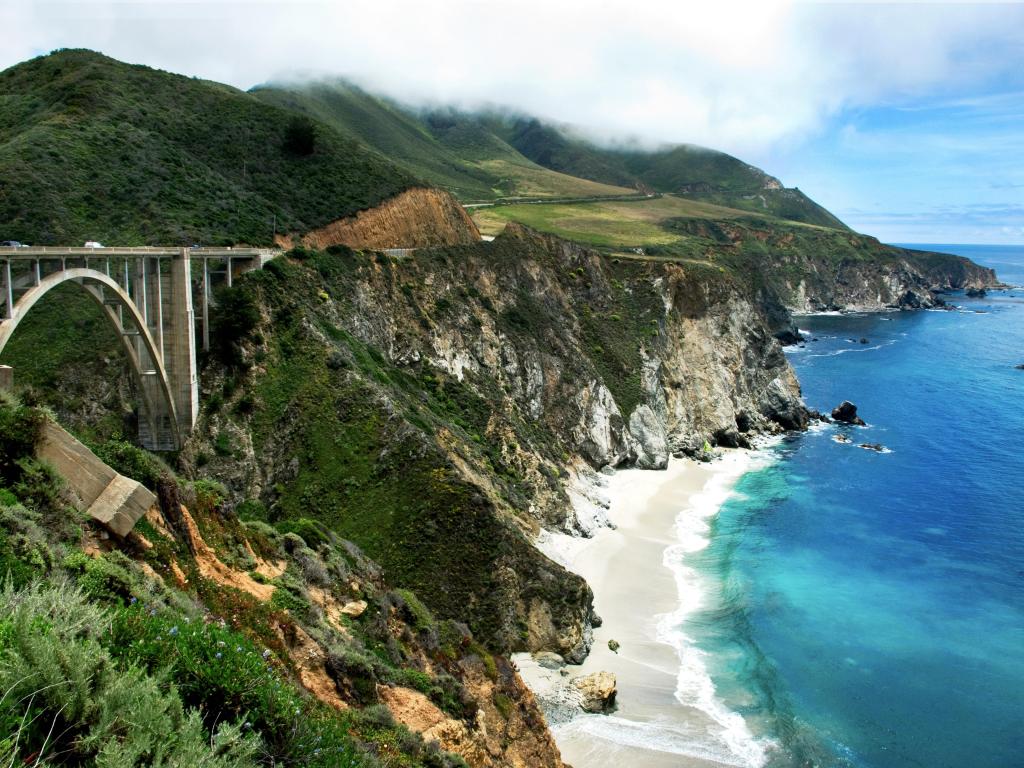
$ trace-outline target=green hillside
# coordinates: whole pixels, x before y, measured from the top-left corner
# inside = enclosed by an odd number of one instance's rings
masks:
[[[68,244],[90,239],[127,244],[239,242],[270,243],[276,222],[278,231],[309,229],[376,204],[415,183],[415,177],[328,126],[295,115],[228,86],[125,64],[87,50],[65,50],[17,65],[0,74],[0,236],[38,244]]]
[[[500,182],[493,174],[473,166],[434,137],[414,115],[343,80],[292,88],[262,86],[249,92],[263,102],[285,109],[304,113],[331,126],[371,147],[414,174],[463,196],[487,198],[498,192],[493,187]],[[509,154],[518,154],[509,147],[505,147]]]
[[[763,171],[727,154],[691,145],[679,145],[655,151],[602,148],[570,132],[537,119],[499,111],[466,112],[452,107],[420,111],[368,92],[342,79],[302,85],[267,85],[250,92],[266,103],[303,113],[363,142],[412,174],[450,190],[464,201],[484,201],[504,198],[583,197],[622,196],[641,190],[667,193],[769,216],[829,227],[845,228],[842,222],[797,189],[788,189]]]
[[[844,229],[842,222],[797,189],[784,188],[778,181],[761,170],[724,153],[691,145],[679,145],[656,151],[644,151],[636,149],[605,149],[534,119],[519,119],[497,124],[508,142],[528,158],[547,168],[600,182],[644,188],[797,221]]]
[[[547,168],[526,157],[494,132],[495,123],[488,116],[471,114],[452,109],[418,112],[366,91],[343,79],[302,85],[271,85],[257,87],[250,92],[263,102],[308,115],[363,143],[412,174],[450,191],[464,201],[486,201],[501,198],[528,197],[608,197],[630,194],[633,190]]]

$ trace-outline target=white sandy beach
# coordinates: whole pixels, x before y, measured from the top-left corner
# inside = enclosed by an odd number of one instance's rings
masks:
[[[675,629],[686,612],[695,608],[700,599],[695,573],[683,567],[669,567],[666,562],[678,563],[684,550],[691,552],[706,546],[707,523],[751,461],[750,452],[737,451],[712,464],[673,459],[666,471],[623,470],[608,478],[602,492],[609,500],[608,517],[615,528],[600,528],[590,540],[557,534],[545,536],[540,545],[548,554],[586,579],[595,593],[595,608],[604,623],[595,631],[593,649],[583,665],[567,667],[569,677],[541,667],[526,653],[515,657],[525,679],[542,700],[555,698],[569,679],[603,670],[616,674],[618,709],[611,715],[579,714],[571,718],[552,716],[552,729],[565,761],[576,768],[630,767],[643,768],[708,768],[712,766],[757,766],[764,761],[764,746],[753,739],[739,715],[729,712],[717,702],[697,650],[689,647]],[[621,644],[617,654],[607,648],[610,638]]]

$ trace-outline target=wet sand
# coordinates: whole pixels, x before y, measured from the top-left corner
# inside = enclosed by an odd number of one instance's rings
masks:
[[[569,568],[585,578],[595,593],[595,609],[604,621],[594,632],[593,650],[582,665],[567,667],[570,679],[603,670],[615,673],[617,680],[617,710],[611,715],[580,714],[565,722],[552,722],[552,729],[565,761],[577,768],[632,766],[639,768],[705,768],[748,763],[730,751],[722,737],[723,726],[702,709],[680,703],[676,696],[681,660],[675,647],[659,637],[659,623],[681,606],[675,572],[664,564],[666,548],[679,543],[675,525],[680,512],[692,508],[695,499],[724,471],[737,474],[736,465],[702,464],[687,460],[674,460],[664,472],[624,470],[609,478],[604,492],[610,502],[608,516],[616,529],[601,529],[592,539],[582,540],[560,535],[553,536],[544,547]],[[529,685],[544,699],[544,693],[566,683],[559,671],[542,668],[529,656],[521,653],[515,659]],[[620,644],[617,654],[607,647],[611,638]]]

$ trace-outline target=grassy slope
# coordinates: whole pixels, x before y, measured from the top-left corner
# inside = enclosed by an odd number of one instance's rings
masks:
[[[264,102],[309,115],[364,143],[415,175],[449,190],[464,200],[489,200],[497,197],[606,196],[629,194],[629,189],[553,171],[528,159],[494,133],[487,122],[455,111],[417,113],[340,80],[301,86],[262,86],[250,92]]]
[[[844,227],[838,219],[795,189],[765,189],[766,182],[775,181],[762,171],[724,153],[694,146],[682,145],[651,152],[625,149],[605,149],[534,119],[510,120],[498,124],[498,129],[509,142],[527,157],[548,168],[598,181],[628,186],[644,186],[660,192],[685,193],[688,197],[792,220],[833,227]]]
[[[723,220],[750,217],[747,212],[707,203],[670,196],[647,199],[572,203],[503,205],[489,208],[474,209],[472,215],[482,233],[496,236],[508,221],[515,221],[539,230],[592,245],[614,247],[641,247],[677,243],[686,236],[662,225],[676,218],[693,218]]]
[[[303,156],[286,148],[286,134],[295,116],[227,86],[125,64],[88,51],[70,50],[25,62],[0,73],[0,221],[4,222],[3,236],[37,244],[66,244],[91,239],[127,244],[242,242],[270,243],[275,216],[278,230],[305,230],[373,205],[411,186],[414,177],[327,126],[317,125],[313,153]]]
[[[301,112],[332,126],[371,147],[414,174],[464,197],[488,197],[497,193],[493,187],[499,180],[487,172],[473,167],[434,138],[420,121],[385,100],[371,95],[351,84],[339,81],[292,88],[269,86],[255,88],[250,93],[262,101],[286,109]]]

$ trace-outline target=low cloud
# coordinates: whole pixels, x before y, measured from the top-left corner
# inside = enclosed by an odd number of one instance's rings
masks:
[[[0,66],[60,47],[91,47],[122,59],[231,83],[241,88],[294,75],[346,75],[411,103],[506,104],[579,126],[604,139],[631,137],[649,143],[687,141],[754,156],[803,141],[841,110],[911,99],[936,88],[952,93],[1023,66],[1018,33],[1024,26],[1024,6],[802,5],[786,2],[705,4],[525,0],[515,3],[469,0],[428,3],[351,0],[344,2],[198,2],[193,0],[120,2],[9,0],[0,11],[6,41],[0,54]]]

